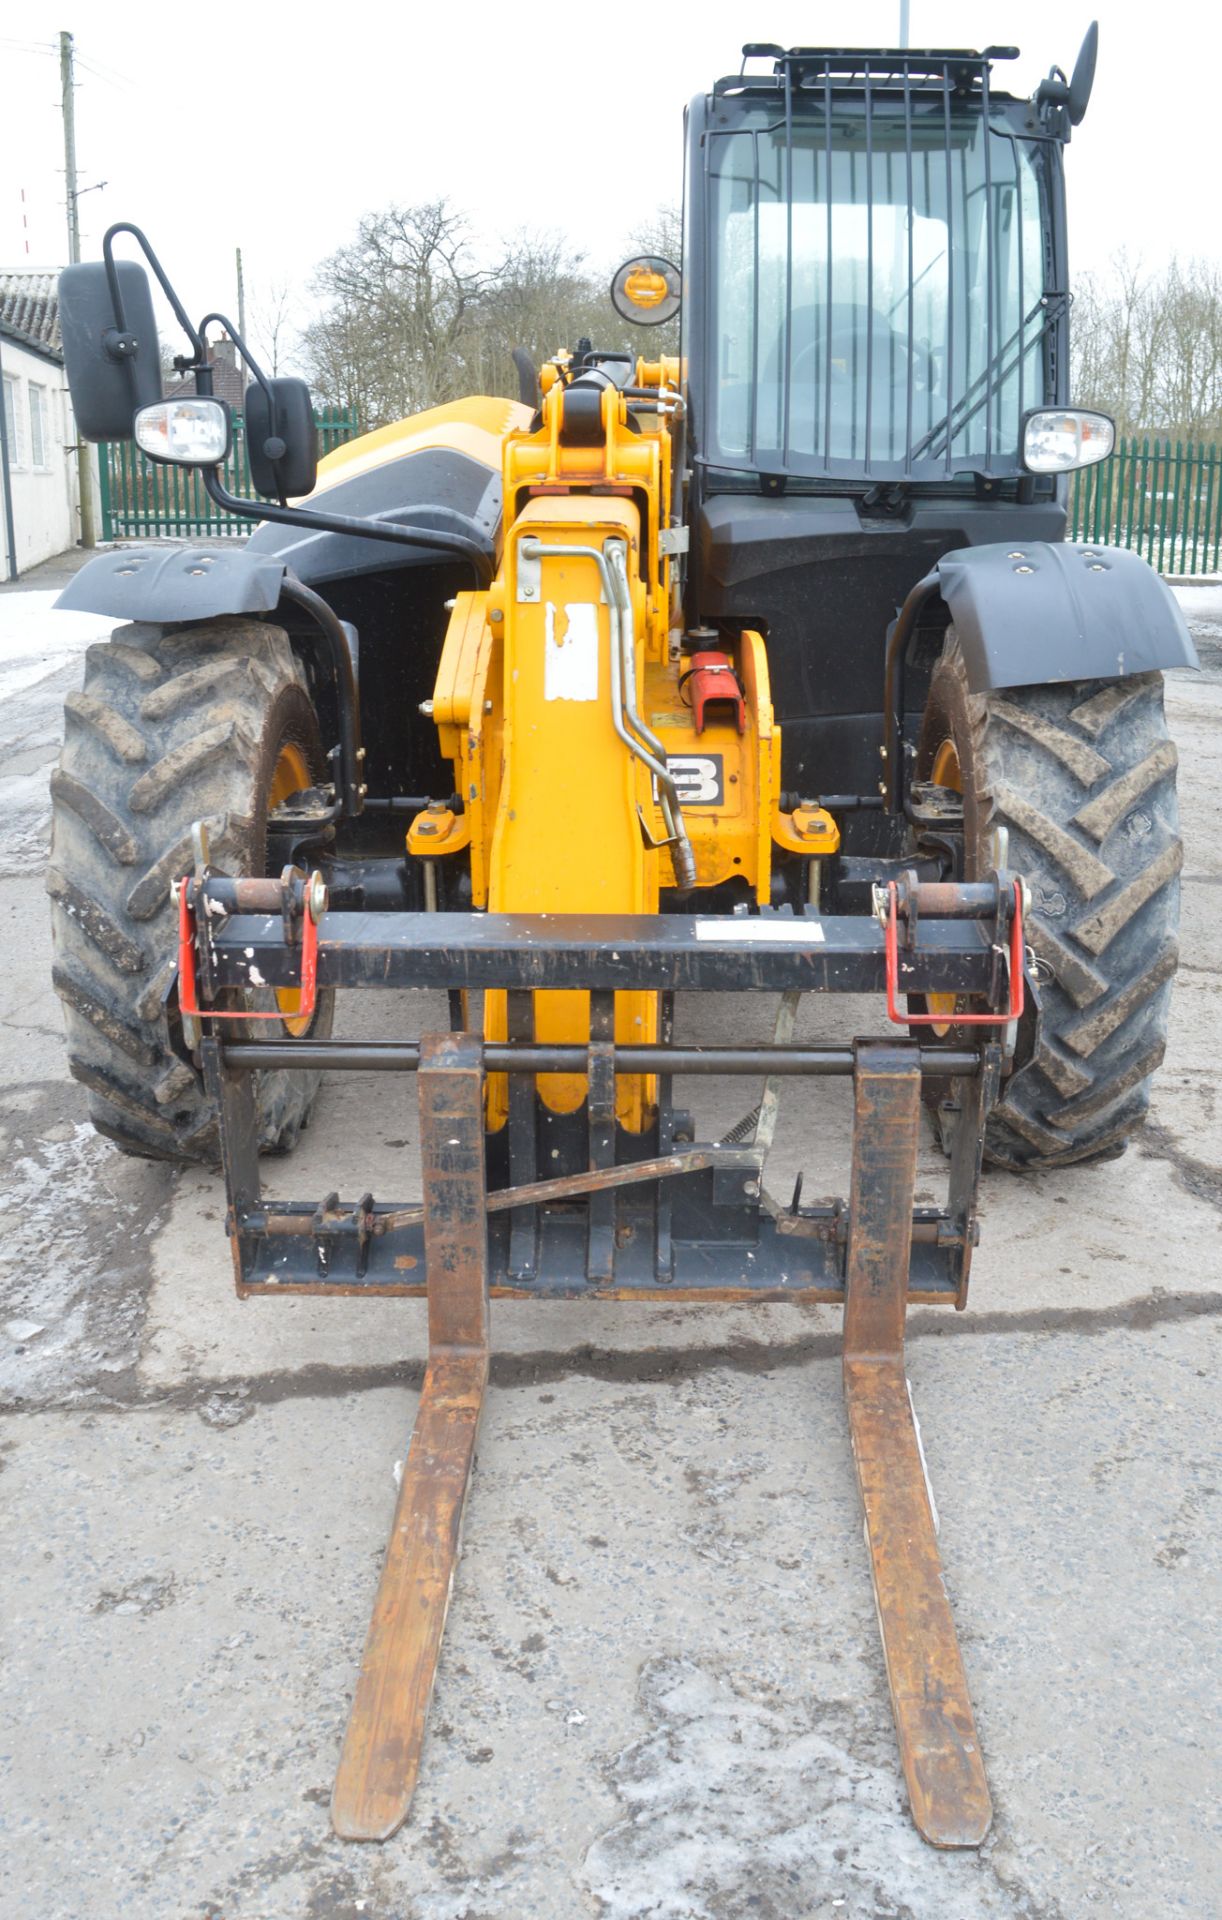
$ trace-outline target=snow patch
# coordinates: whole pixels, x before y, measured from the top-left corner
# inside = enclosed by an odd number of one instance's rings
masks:
[[[134,1360],[142,1308],[139,1289],[111,1294],[116,1254],[149,1224],[148,1172],[119,1161],[114,1148],[83,1121],[50,1128],[38,1136],[12,1139],[5,1181],[3,1258],[0,1262],[0,1312],[7,1341],[0,1341],[0,1397],[19,1400],[57,1390],[67,1401],[82,1370],[94,1377],[126,1368]],[[100,1204],[113,1222],[113,1232],[97,1230]]]
[[[979,1854],[937,1855],[920,1839],[911,1823],[885,1699],[851,1703],[783,1692],[761,1680],[748,1688],[738,1676],[678,1656],[661,1656],[646,1665],[639,1696],[654,1729],[609,1762],[608,1779],[625,1807],[624,1817],[591,1844],[581,1870],[581,1881],[598,1902],[604,1920],[786,1920],[835,1912],[897,1920],[914,1912],[937,1912],[940,1920],[1017,1920],[1026,1908],[1001,1885]]]
[[[26,591],[0,595],[0,702],[30,689],[80,655],[94,641],[108,639],[118,623],[113,616],[54,610],[57,591]]]
[[[64,697],[82,684],[81,657],[91,643],[108,638],[116,623],[110,617],[55,611],[54,591],[21,591],[0,594],[0,765],[6,770],[0,780],[0,873],[7,875],[41,871],[46,861],[50,820],[49,775],[62,735]]]

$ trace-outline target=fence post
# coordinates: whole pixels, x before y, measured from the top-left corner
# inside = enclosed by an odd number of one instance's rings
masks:
[[[1113,492],[1115,477],[1113,467],[1115,463],[1109,461],[1104,463],[1107,469],[1103,484],[1103,517],[1099,537],[1105,542],[1111,542],[1113,538]],[[1124,441],[1122,437],[1117,454],[1117,463],[1123,463]]]
[[[104,541],[111,539],[113,534],[110,479],[109,467],[111,450],[111,443],[105,443],[99,446],[97,466],[98,472],[101,521],[101,536]]]

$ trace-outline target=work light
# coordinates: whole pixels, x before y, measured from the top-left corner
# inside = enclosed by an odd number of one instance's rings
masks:
[[[1025,418],[1022,445],[1023,464],[1033,473],[1045,474],[1067,472],[1094,464],[1110,456],[1114,448],[1115,430],[1113,420],[1093,410],[1050,410],[1033,411]]]
[[[139,409],[135,416],[134,435],[137,445],[155,461],[204,467],[220,465],[230,449],[230,411],[226,402],[210,397],[185,397],[155,403]]]

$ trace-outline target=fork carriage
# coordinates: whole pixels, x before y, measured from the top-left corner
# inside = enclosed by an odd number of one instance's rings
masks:
[[[845,1306],[844,1386],[900,1746],[915,1820],[938,1846],[977,1845],[992,1813],[936,1544],[933,1515],[904,1372],[904,1319],[908,1302],[965,1306],[985,1121],[1013,1055],[1025,991],[1021,883],[922,884],[911,874],[881,891],[875,918],[764,913],[746,922],[698,916],[623,917],[325,913],[325,888],[291,869],[278,881],[229,880],[204,867],[181,883],[190,1006],[202,979],[216,995],[250,987],[447,987],[458,1016],[471,989],[505,989],[513,1038],[497,1044],[463,1028],[410,1040],[227,1039],[202,1008],[204,1070],[218,1106],[235,1276],[239,1292],[427,1296],[430,1358],[332,1806],[337,1832],[352,1838],[386,1838],[406,1817],[417,1773],[489,1365],[489,1300],[580,1297],[725,1302],[804,1300]],[[253,1074],[278,1068],[417,1074],[423,1190],[421,1201],[266,1202],[260,1190]],[[847,1200],[780,1206],[762,1186],[782,1080],[802,1075],[851,1077],[854,1087],[851,1185]],[[995,1010],[941,1038],[885,1037],[812,1047],[788,1039],[797,996],[809,992],[878,992],[892,1009],[903,992],[966,996]],[[682,1046],[668,1038],[672,995],[683,990],[779,994],[778,1039],[770,1046]],[[699,1142],[671,1097],[675,1075],[762,1076],[763,1098],[737,1143]],[[953,1118],[946,1205],[913,1205],[922,1083],[937,1083]],[[591,993],[590,1041],[585,1047],[536,1042],[528,1033],[533,992],[581,986]],[[661,991],[668,1004],[660,1043],[625,1047],[611,1036],[616,991]],[[615,1123],[614,1082],[625,1072],[657,1078],[657,1124],[643,1135]],[[589,1090],[580,1114],[555,1116],[535,1096],[536,1075],[584,1073]],[[509,1076],[509,1124],[486,1136],[485,1078],[491,1072]],[[580,1129],[582,1170],[549,1177],[563,1132],[569,1161]]]

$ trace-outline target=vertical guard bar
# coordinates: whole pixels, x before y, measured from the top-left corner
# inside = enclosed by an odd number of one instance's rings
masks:
[[[858,1046],[855,1074],[855,1118],[846,1285],[843,1374],[852,1445],[865,1515],[873,1581],[900,1754],[915,1824],[929,1843],[942,1848],[977,1847],[987,1834],[993,1812],[937,1546],[933,1509],[905,1371],[904,1338],[912,1211],[921,1102],[919,1064],[910,1047],[865,1043]]]
[[[945,452],[945,463],[947,478],[953,471],[954,345],[954,262],[955,236],[953,203],[954,199],[951,110],[951,81],[949,70],[943,75],[943,114],[946,160],[947,290],[947,345],[946,352],[947,440]]]
[[[220,1117],[219,1135],[229,1208],[231,1236],[243,1213],[260,1205],[261,1183],[259,1168],[259,1127],[255,1076],[234,1071],[225,1065],[218,1038],[206,1034],[201,1041],[201,1054],[206,1090]]]
[[[422,1037],[419,1088],[428,1299],[429,1359],[332,1798],[332,1826],[342,1839],[381,1840],[392,1836],[407,1816],[415,1786],[459,1547],[459,1534],[488,1374],[488,1295],[481,1045],[472,1034],[447,1034]]]
[[[590,991],[588,1099],[588,1158],[591,1171],[615,1165],[615,1101],[616,1087],[614,1062],[615,1006],[614,991]],[[588,1202],[587,1276],[592,1283],[612,1280],[614,1272],[616,1210],[617,1193],[612,1189],[590,1195]]]
[[[533,1076],[510,1075],[508,1081],[509,1121],[508,1149],[511,1186],[529,1184],[538,1178],[537,1151],[537,1103],[536,1082]],[[537,1269],[537,1215],[534,1206],[514,1208],[511,1214],[508,1271],[514,1279],[532,1279]],[[507,1035],[511,1041],[532,1041],[535,1037],[533,992],[513,988],[506,993]]]
[[[870,64],[868,59],[863,61],[864,79],[866,205],[867,315],[865,409],[864,414],[864,471],[868,476],[872,470],[873,379],[874,307],[874,194],[873,113]]]
[[[982,99],[981,124],[983,128],[985,249],[986,270],[985,455],[985,473],[991,472],[993,452],[994,410],[994,381],[993,377],[995,317],[995,280],[997,273],[997,243],[992,181],[991,116],[989,88],[989,67],[986,61],[981,74]]]
[[[671,1181],[659,1180],[655,1189],[654,1211],[655,1231],[654,1265],[656,1277],[660,1284],[669,1284],[673,1277],[673,1251],[671,1231]],[[674,1144],[673,1078],[668,1073],[658,1078],[658,1155],[670,1153]],[[666,1047],[674,1043],[674,993],[664,992],[661,996],[659,1040]]]

